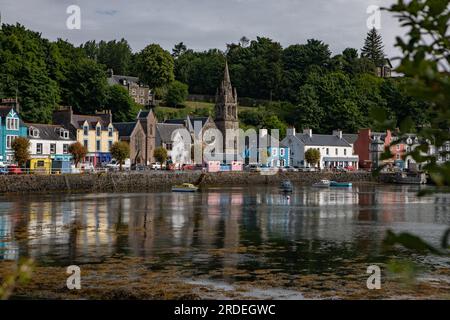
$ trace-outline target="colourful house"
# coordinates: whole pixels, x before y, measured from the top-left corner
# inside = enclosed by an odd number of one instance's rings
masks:
[[[13,106],[0,106],[0,162],[7,163],[14,163],[14,153],[11,146],[13,141],[18,137],[27,137],[27,128],[21,119],[18,113]]]
[[[112,119],[112,115],[110,111],[97,112],[95,115],[84,115],[74,114],[71,107],[60,107],[60,109],[54,112],[53,117],[54,124],[62,126],[71,132],[70,133],[75,139],[86,147],[88,151],[85,161],[90,163],[94,166],[99,166],[104,163],[109,163],[112,159],[110,149],[113,144],[119,140],[119,135],[117,129],[113,127]]]

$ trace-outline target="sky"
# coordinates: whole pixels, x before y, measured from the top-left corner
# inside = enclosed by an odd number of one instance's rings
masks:
[[[369,6],[376,5],[383,7],[389,6],[395,0],[0,0],[0,9],[3,23],[14,24],[18,22],[52,40],[59,38],[66,39],[77,45],[90,40],[108,40],[126,38],[134,51],[138,51],[151,43],[157,43],[167,50],[171,50],[176,43],[183,42],[190,48],[196,50],[206,50],[210,48],[225,49],[227,43],[238,42],[243,35],[252,40],[259,36],[269,37],[285,46],[304,42],[312,37],[328,43],[333,54],[341,53],[346,47],[361,48],[368,30],[367,21],[370,15],[366,11]],[[380,31],[383,37],[386,55],[391,58],[398,55],[398,51],[394,46],[396,36],[403,34],[396,20],[386,12],[382,12]],[[69,30],[65,24],[70,15],[65,12],[70,5],[78,5],[81,11],[81,29]]]

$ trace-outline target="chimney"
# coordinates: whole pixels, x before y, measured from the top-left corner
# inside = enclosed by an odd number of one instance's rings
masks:
[[[336,136],[340,139],[342,139],[342,130],[338,129],[336,130],[334,130],[332,134],[334,135],[332,136]]]
[[[296,131],[295,127],[290,127],[292,128],[287,128],[287,136],[294,136],[296,135]]]
[[[66,127],[70,125],[72,121],[73,111],[71,106],[59,106],[59,108],[53,112],[53,123],[56,124],[61,125]]]
[[[304,129],[303,132],[303,134],[308,135],[311,139],[312,137],[312,129]]]

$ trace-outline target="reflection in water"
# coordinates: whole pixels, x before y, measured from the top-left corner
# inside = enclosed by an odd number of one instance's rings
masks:
[[[44,264],[52,265],[97,262],[116,254],[145,257],[149,261],[161,261],[160,267],[176,266],[181,270],[198,274],[212,270],[233,270],[276,269],[286,273],[319,272],[338,267],[343,259],[366,261],[380,257],[380,243],[387,227],[399,231],[411,231],[436,244],[446,226],[450,224],[449,195],[417,199],[415,187],[367,186],[350,189],[314,189],[300,186],[288,197],[279,193],[277,188],[263,187],[219,189],[211,188],[195,194],[163,193],[135,194],[90,194],[84,195],[6,196],[0,197],[0,260],[14,260],[24,256],[32,257]]]

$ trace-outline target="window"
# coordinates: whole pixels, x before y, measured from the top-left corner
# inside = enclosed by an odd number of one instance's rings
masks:
[[[96,142],[96,151],[100,151],[101,147],[101,142],[102,141],[98,140]]]
[[[12,144],[13,142],[17,137],[18,136],[14,136],[8,135],[7,138],[7,149],[11,149],[12,148]]]
[[[329,155],[329,148],[326,148],[326,155]]]
[[[108,129],[108,135],[109,137],[113,137],[113,129],[114,128],[110,127]]]
[[[108,149],[110,150],[113,144],[113,142],[112,141],[108,141]]]
[[[153,135],[153,125],[150,125],[150,135]]]
[[[399,150],[400,152],[400,145],[398,143],[396,147],[398,152]]]
[[[84,142],[84,147],[87,148],[88,148],[88,140],[85,139]]]
[[[69,137],[69,132],[66,130],[61,130],[60,133],[60,137],[64,139],[68,139]]]
[[[6,124],[7,130],[19,130],[19,119],[15,118],[8,117],[6,120]]]
[[[347,153],[347,149],[344,149],[344,154],[346,157]]]
[[[169,143],[167,145],[166,143],[166,148],[168,151],[172,150],[172,145],[173,144]]]
[[[272,150],[272,156],[277,156],[277,150],[278,149],[274,148]]]
[[[56,152],[56,144],[52,144],[54,143],[50,144],[50,154],[55,154]]]
[[[63,144],[63,154],[68,154],[69,152],[68,153],[69,147],[69,145],[67,144]]]
[[[446,144],[446,150],[447,152],[450,151],[450,144]]]
[[[338,155],[338,148],[335,148],[335,155]]]
[[[83,128],[84,132],[84,135],[87,136],[88,136],[89,131],[89,127],[88,126],[84,126]]]
[[[99,138],[101,135],[101,126],[97,126],[96,129],[96,134]]]
[[[397,160],[400,160],[400,154],[397,154],[396,157]]]
[[[37,143],[36,146],[36,154],[42,154],[43,150],[43,146],[42,143]]]
[[[285,153],[285,149],[284,148],[280,148],[280,156],[283,157],[284,157]]]

